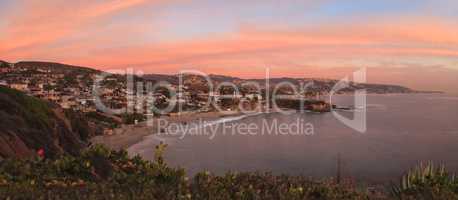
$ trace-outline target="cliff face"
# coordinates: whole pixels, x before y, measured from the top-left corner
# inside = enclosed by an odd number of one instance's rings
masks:
[[[79,114],[65,111],[58,107],[33,97],[28,96],[18,91],[3,87],[0,87],[0,157],[16,157],[20,158],[34,156],[38,149],[44,149],[46,157],[54,157],[65,153],[72,154],[77,154],[86,145],[85,141],[90,134],[87,123],[79,117]]]

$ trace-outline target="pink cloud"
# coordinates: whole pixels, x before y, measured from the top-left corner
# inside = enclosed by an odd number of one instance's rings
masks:
[[[4,31],[5,37],[0,39],[1,44],[0,53],[12,57],[27,56],[35,54],[29,50],[37,47],[45,46],[76,33],[88,31],[85,29],[94,29],[97,24],[102,18],[111,16],[130,8],[148,3],[160,3],[161,1],[157,0],[151,1],[141,0],[119,1],[121,0],[99,2],[91,1],[67,2],[30,0],[32,1],[21,2],[17,8],[13,11],[11,15],[6,17],[8,23]]]
[[[437,66],[458,69],[458,23],[430,17],[404,17],[400,19],[370,20],[353,21],[346,23],[337,23],[306,25],[300,27],[282,26],[278,24],[258,24],[247,26],[241,26],[239,31],[216,35],[210,35],[205,38],[165,42],[159,38],[151,40],[143,40],[145,36],[154,37],[154,31],[160,31],[160,27],[149,28],[144,20],[133,24],[118,22],[108,27],[106,22],[116,15],[130,10],[134,12],[140,7],[147,5],[161,5],[168,1],[162,0],[148,1],[144,0],[122,1],[118,0],[98,2],[91,1],[75,2],[39,1],[33,0],[25,2],[7,18],[8,22],[4,33],[5,37],[0,38],[0,54],[4,60],[15,61],[27,59],[47,60],[96,67],[102,69],[133,67],[152,73],[174,73],[183,68],[199,69],[207,72],[249,77],[258,77],[263,75],[266,66],[270,66],[275,76],[284,76],[303,77],[307,76],[324,77],[337,77],[345,74],[346,70],[365,65],[371,65],[372,69],[385,68],[402,74],[407,73],[421,78],[410,78],[418,83],[428,73],[424,70],[399,70],[384,65],[388,60],[407,69],[415,69],[412,64],[427,65],[433,68]],[[415,86],[385,72],[375,70],[374,81],[383,81],[382,77]],[[431,74],[431,76],[438,79],[439,75]],[[446,82],[454,83],[450,77]]]
[[[161,68],[174,67],[181,65],[191,65],[197,67],[203,63],[207,65],[215,64],[244,66],[256,64],[260,61],[272,62],[278,59],[288,59],[300,61],[307,61],[300,58],[317,58],[333,60],[338,59],[345,59],[349,60],[367,57],[423,57],[427,58],[436,57],[443,60],[458,58],[458,39],[451,36],[454,34],[458,35],[458,27],[406,22],[395,25],[382,25],[376,26],[356,25],[352,27],[343,27],[339,25],[324,27],[323,26],[293,31],[285,30],[273,30],[242,29],[238,34],[228,34],[213,38],[189,41],[182,41],[173,43],[154,43],[115,49],[104,49],[100,51],[93,51],[94,57],[84,58],[74,62],[85,63],[90,63],[103,66],[141,65],[146,67],[145,70],[150,71],[154,68],[148,69],[148,65]],[[405,26],[414,26],[416,30],[406,30]],[[425,32],[431,32],[430,37],[426,37]],[[348,28],[352,32],[345,32]]]

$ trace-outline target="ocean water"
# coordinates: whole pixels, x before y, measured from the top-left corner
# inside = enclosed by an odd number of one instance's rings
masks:
[[[337,161],[340,156],[340,170],[343,177],[368,182],[385,182],[398,179],[405,171],[421,162],[433,161],[437,163],[444,163],[449,170],[458,173],[458,97],[444,94],[413,94],[408,95],[368,95],[367,100],[367,130],[364,134],[354,130],[341,123],[332,113],[292,113],[286,114],[276,113],[260,114],[226,119],[208,123],[200,127],[201,131],[191,135],[168,135],[164,134],[145,137],[145,140],[127,149],[131,155],[138,154],[147,159],[153,159],[153,148],[161,140],[169,145],[164,158],[170,165],[183,167],[190,175],[203,170],[209,170],[215,173],[223,173],[227,171],[270,171],[276,174],[303,175],[316,178],[333,177],[337,172]],[[274,123],[281,124],[298,124],[308,128],[307,134],[289,134],[267,133],[260,127]],[[333,103],[342,106],[353,106],[353,96],[339,96],[333,98]],[[240,127],[240,124],[257,124],[259,129],[254,129],[248,134],[240,134],[230,127]],[[338,111],[343,115],[351,117],[354,111]],[[225,129],[214,127],[224,125]]]

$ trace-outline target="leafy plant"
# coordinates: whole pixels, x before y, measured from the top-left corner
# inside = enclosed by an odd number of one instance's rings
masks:
[[[404,176],[402,178],[399,186],[392,186],[392,192],[393,196],[399,199],[458,199],[458,182],[454,175],[449,175],[446,171],[444,166],[440,166],[436,167],[432,162],[425,164],[421,164],[417,167],[411,170]]]
[[[97,144],[82,152],[77,156],[63,156],[55,160],[43,159],[24,160],[14,159],[7,159],[0,162],[0,197],[6,199],[368,199],[367,195],[357,190],[351,185],[337,184],[333,181],[312,181],[305,177],[299,176],[277,176],[270,173],[242,173],[230,172],[220,176],[215,175],[207,171],[199,173],[192,179],[188,178],[183,169],[170,167],[165,163],[159,163],[159,159],[153,162],[144,160],[138,156],[130,157],[125,150],[113,151]]]

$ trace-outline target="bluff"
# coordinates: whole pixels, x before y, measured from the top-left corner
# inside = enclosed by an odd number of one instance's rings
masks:
[[[59,155],[66,154],[74,155],[79,153],[86,145],[87,138],[91,135],[89,125],[80,114],[68,110],[64,110],[58,106],[34,97],[28,96],[19,91],[0,86],[0,157],[5,158],[13,157],[14,158],[23,158],[35,156],[38,149],[43,149],[46,157],[55,157]]]

